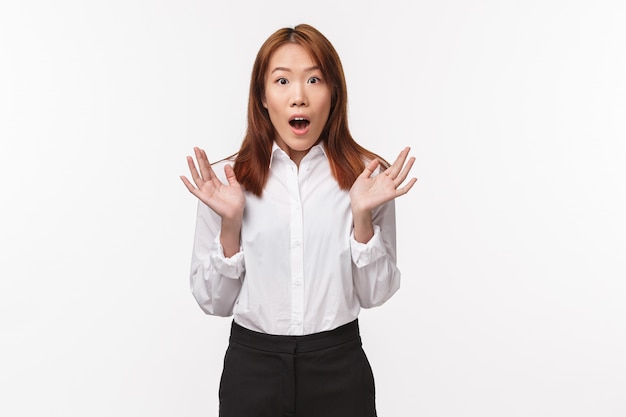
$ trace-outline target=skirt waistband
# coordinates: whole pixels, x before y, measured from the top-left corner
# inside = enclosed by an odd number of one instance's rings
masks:
[[[231,330],[230,341],[254,349],[280,353],[303,353],[316,351],[339,345],[356,340],[360,343],[360,336],[358,323],[358,319],[332,330],[308,335],[298,336],[271,335],[250,330],[239,325],[233,320]]]

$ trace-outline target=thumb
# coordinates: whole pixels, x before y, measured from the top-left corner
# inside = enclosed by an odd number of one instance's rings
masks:
[[[231,165],[225,165],[224,170],[226,177],[227,180],[230,186],[231,185],[238,184],[234,170]]]
[[[378,166],[380,162],[377,158],[376,158],[371,161],[368,164],[363,171],[360,176],[365,178],[369,178],[376,169]]]

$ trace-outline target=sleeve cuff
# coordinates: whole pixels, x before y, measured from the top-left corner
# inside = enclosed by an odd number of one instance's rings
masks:
[[[217,273],[225,277],[235,279],[239,279],[245,270],[245,266],[243,252],[241,248],[238,253],[229,258],[224,256],[223,248],[220,242],[220,234],[218,233],[211,248],[210,258],[212,267],[214,268]]]
[[[374,223],[374,236],[366,243],[357,242],[354,238],[354,232],[352,232],[350,237],[351,249],[351,254],[353,262],[359,268],[370,264],[385,256],[386,253],[384,243],[382,239],[380,227]]]

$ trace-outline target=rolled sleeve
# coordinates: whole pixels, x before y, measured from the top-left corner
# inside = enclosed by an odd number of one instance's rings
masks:
[[[380,226],[374,224],[374,236],[366,243],[362,243],[355,240],[354,236],[354,232],[352,232],[350,240],[352,258],[355,265],[359,268],[369,265],[386,256],[386,250],[384,242],[382,238]]]
[[[385,302],[400,288],[400,272],[397,267],[396,262],[395,207],[393,200],[376,209],[373,215],[373,224],[374,234],[370,240],[366,243],[357,242],[354,238],[354,232],[351,233],[350,243],[353,266],[353,281],[356,294],[362,308],[369,308],[381,305]]]
[[[192,256],[190,276],[190,283],[192,294],[203,311],[208,314],[220,316],[228,316],[233,314],[233,309],[237,300],[245,270],[245,262],[244,255],[242,250],[230,258],[225,257],[220,241],[220,229],[221,219],[206,206],[201,201],[198,205],[198,211]]]
[[[229,258],[224,256],[223,248],[220,242],[220,235],[218,234],[215,239],[210,254],[210,264],[216,273],[224,277],[235,279],[239,279],[243,274],[245,270],[244,256],[241,247],[238,253]]]

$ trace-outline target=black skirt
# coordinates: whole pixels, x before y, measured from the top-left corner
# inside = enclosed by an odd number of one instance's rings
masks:
[[[255,332],[242,327],[233,321],[229,345],[225,357],[219,392],[220,405],[219,416],[224,417],[376,417],[374,379],[369,362],[362,348],[358,324],[356,320],[333,330],[304,336],[278,336]]]

